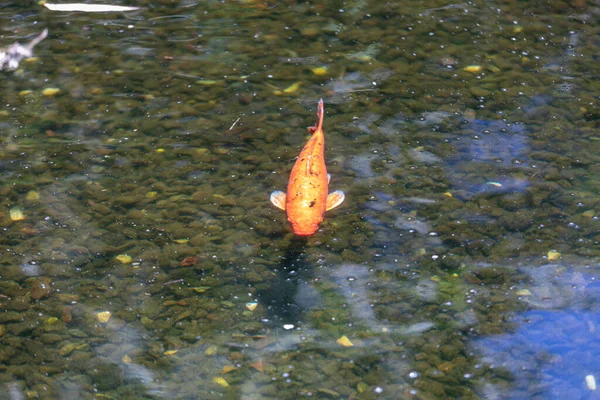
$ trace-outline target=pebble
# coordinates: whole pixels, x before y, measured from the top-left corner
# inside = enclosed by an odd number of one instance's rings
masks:
[[[39,300],[49,296],[53,292],[52,285],[52,280],[47,277],[41,277],[39,278],[34,278],[32,284],[31,288],[30,293],[31,298],[35,300]]]

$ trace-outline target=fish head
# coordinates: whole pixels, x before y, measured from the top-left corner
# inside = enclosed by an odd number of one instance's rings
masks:
[[[309,236],[314,234],[318,230],[319,224],[314,222],[296,221],[298,222],[290,222],[291,227],[294,233],[299,236]]]

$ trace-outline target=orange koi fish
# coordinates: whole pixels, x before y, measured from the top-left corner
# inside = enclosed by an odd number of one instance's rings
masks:
[[[325,212],[334,208],[341,204],[345,197],[344,192],[339,190],[328,194],[328,185],[330,177],[327,173],[324,158],[324,134],[322,130],[324,111],[322,98],[318,104],[318,126],[309,128],[312,135],[302,150],[292,169],[288,183],[287,194],[281,191],[274,191],[269,198],[276,207],[286,211],[287,218],[291,225],[292,229],[296,235],[305,236],[314,234],[322,221]]]

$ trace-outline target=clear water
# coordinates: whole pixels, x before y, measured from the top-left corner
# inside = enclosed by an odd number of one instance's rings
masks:
[[[53,12],[34,2],[5,2],[0,10],[0,45],[25,44],[47,27],[49,35],[15,71],[3,71],[0,80],[0,399],[89,399],[285,399],[308,398],[386,399],[529,399],[596,398],[598,330],[599,222],[598,5],[582,1],[479,3],[343,1],[313,2],[267,2],[142,1],[138,11],[101,13]],[[327,215],[318,233],[308,238],[294,237],[282,212],[269,203],[269,193],[286,188],[289,172],[313,125],[319,97],[325,101],[326,157],[331,190],[345,190],[346,201]]]

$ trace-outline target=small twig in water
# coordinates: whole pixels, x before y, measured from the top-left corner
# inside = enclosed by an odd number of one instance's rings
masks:
[[[239,117],[238,119],[236,119],[229,129],[229,131],[232,130],[237,123],[238,121],[239,123],[240,119]]]
[[[184,279],[176,279],[178,280],[174,280],[163,283],[163,285],[171,285],[171,284],[184,282]]]

